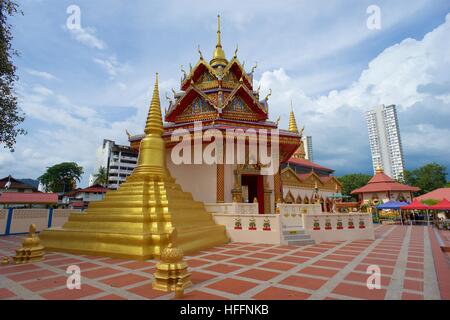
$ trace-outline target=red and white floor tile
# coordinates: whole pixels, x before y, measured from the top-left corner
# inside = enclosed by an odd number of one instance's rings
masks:
[[[367,240],[326,243],[301,247],[280,246],[260,244],[234,243],[214,248],[186,257],[192,276],[193,287],[186,290],[184,299],[293,299],[297,300],[308,299],[450,299],[450,261],[448,256],[440,250],[434,230],[428,227],[412,226],[383,226],[376,226],[376,237],[375,241]],[[47,253],[44,261],[33,264],[0,266],[0,299],[173,299],[174,295],[153,290],[151,284],[157,260],[150,260],[145,262],[89,256],[80,256],[58,253]],[[66,288],[67,275],[66,268],[71,265],[77,265],[81,268],[82,290],[70,290]],[[20,245],[22,237],[18,236],[0,237],[0,256],[11,256]],[[381,273],[381,288],[369,290],[366,284],[368,276],[367,268],[372,265],[380,266]]]

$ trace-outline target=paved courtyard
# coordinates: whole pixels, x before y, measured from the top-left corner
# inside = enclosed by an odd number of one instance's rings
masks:
[[[232,243],[186,257],[192,275],[193,287],[186,291],[184,299],[450,299],[450,273],[449,256],[442,252],[434,230],[428,227],[378,225],[376,229],[376,240],[324,243],[302,247],[280,246],[260,244]],[[0,299],[173,299],[173,295],[153,290],[151,286],[152,276],[155,270],[156,259],[144,262],[87,256],[79,256],[57,253],[48,253],[44,261],[33,264],[0,266]],[[81,268],[82,287],[79,291],[66,289],[66,268],[74,263]],[[19,247],[23,236],[0,237],[0,257],[14,255],[14,249]],[[368,265],[377,265],[382,269],[381,289],[369,290],[366,285]],[[442,238],[448,233],[440,233]]]

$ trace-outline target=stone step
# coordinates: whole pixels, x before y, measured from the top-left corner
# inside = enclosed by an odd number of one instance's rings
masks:
[[[293,235],[284,235],[284,240],[307,240],[311,239],[310,235],[304,234],[295,234]]]
[[[305,234],[305,230],[300,229],[296,229],[288,230],[284,229],[283,232],[283,236],[295,235],[300,234],[302,235]]]
[[[288,245],[295,246],[303,246],[315,244],[315,241],[311,239],[307,240],[300,240],[288,241]]]

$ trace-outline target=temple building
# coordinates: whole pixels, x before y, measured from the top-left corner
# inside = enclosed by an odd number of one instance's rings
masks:
[[[275,203],[284,201],[289,191],[302,199],[310,198],[316,187],[322,192],[326,191],[332,193],[340,186],[336,179],[331,176],[333,170],[319,166],[305,159],[305,152],[302,140],[303,131],[299,132],[295,123],[295,118],[291,121],[289,130],[278,129],[278,122],[269,121],[269,94],[262,99],[259,88],[255,89],[253,85],[253,75],[256,65],[248,73],[237,57],[237,48],[232,58],[228,60],[221,43],[220,17],[218,17],[217,43],[212,58],[208,63],[199,48],[199,61],[187,72],[183,71],[183,77],[178,91],[173,90],[173,98],[165,97],[170,103],[165,113],[164,138],[166,145],[166,153],[167,165],[172,175],[185,191],[191,192],[195,200],[210,203],[253,202],[257,200],[260,214],[275,212]],[[181,163],[174,163],[173,154],[175,146],[180,143],[178,139],[173,139],[174,134],[181,131],[187,133],[191,139],[188,144],[200,140],[202,154],[208,151],[208,142],[213,138],[205,139],[206,131],[222,134],[221,138],[214,136],[214,141],[223,147],[223,154],[232,154],[234,161],[239,153],[238,146],[233,145],[231,151],[226,144],[227,133],[231,131],[238,132],[235,141],[244,136],[245,146],[245,163],[222,161],[211,163],[188,161]],[[252,142],[262,143],[261,135],[253,136],[248,131],[258,131],[265,128],[268,132],[267,140],[270,140],[272,130],[278,130],[279,148],[279,157],[275,165],[279,170],[274,174],[265,174],[264,167],[259,158],[251,163],[249,149]],[[140,143],[144,135],[128,136],[132,150],[139,151]],[[292,183],[287,174],[295,172],[296,182]],[[182,154],[183,159],[194,159],[195,155]],[[269,155],[272,151],[272,143],[268,142]]]
[[[306,155],[304,143],[302,143],[291,158],[286,162],[281,164],[281,175],[283,194],[283,199],[285,203],[289,203],[308,204],[320,201],[322,207],[322,211],[330,211],[332,207],[332,203],[328,196],[341,191],[342,187],[341,183],[333,176],[334,170],[324,167],[306,159]],[[289,131],[303,135],[304,127],[299,133],[293,109],[291,109],[289,125]]]
[[[370,181],[366,185],[351,192],[352,195],[357,195],[361,204],[365,204],[373,206],[393,200],[394,201],[411,202],[413,198],[413,192],[416,192],[420,190],[419,188],[399,183],[385,174],[383,168],[378,166],[375,174]]]

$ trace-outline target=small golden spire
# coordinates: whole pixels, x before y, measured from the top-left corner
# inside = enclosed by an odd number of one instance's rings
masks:
[[[295,133],[299,133],[294,113],[292,99],[291,101],[291,107],[289,123],[289,131]]]
[[[216,48],[217,46],[221,47],[221,38],[220,23],[220,15],[216,16],[218,17],[218,24],[217,39],[217,43]]]
[[[144,131],[146,135],[154,133],[158,134],[162,137],[163,129],[162,115],[161,111],[159,94],[158,81],[158,73],[156,73],[156,77],[152,99],[148,115],[145,129]]]
[[[384,171],[381,165],[377,165],[376,170],[377,175],[379,173],[384,173]]]
[[[226,59],[225,54],[222,48],[221,41],[220,19],[220,15],[218,15],[218,25],[217,38],[217,42],[215,50],[213,56],[213,58],[210,63],[212,67],[216,66],[221,65],[225,66],[228,62]]]

